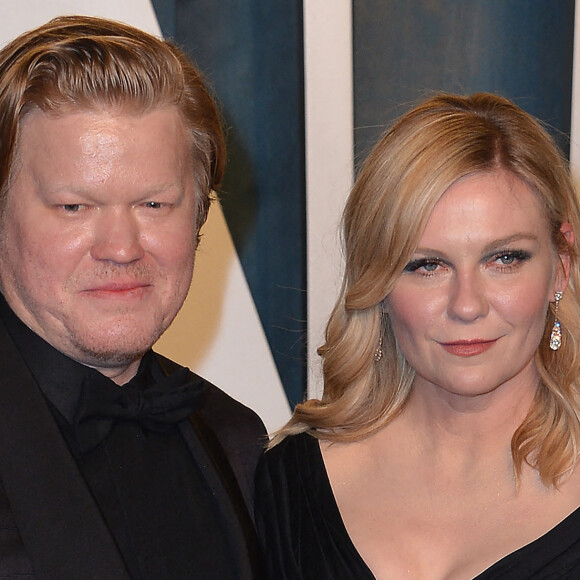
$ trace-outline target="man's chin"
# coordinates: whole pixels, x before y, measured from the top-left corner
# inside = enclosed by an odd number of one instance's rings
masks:
[[[117,369],[129,366],[140,360],[145,353],[151,348],[158,338],[157,334],[147,339],[142,339],[139,341],[133,341],[129,344],[126,340],[120,340],[117,345],[114,341],[103,341],[99,343],[95,341],[89,342],[79,342],[73,346],[74,350],[71,357],[80,362],[88,366],[101,368]]]

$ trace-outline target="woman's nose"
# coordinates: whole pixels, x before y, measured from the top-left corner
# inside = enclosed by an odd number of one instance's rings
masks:
[[[470,273],[458,274],[453,282],[450,294],[448,308],[450,317],[468,322],[473,321],[487,314],[489,310],[489,306],[485,292],[484,284],[480,277],[474,273]]]

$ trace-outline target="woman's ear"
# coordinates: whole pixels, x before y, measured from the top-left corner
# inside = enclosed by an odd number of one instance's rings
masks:
[[[559,253],[560,266],[558,270],[556,282],[556,290],[565,291],[570,275],[570,271],[571,261],[569,252]],[[573,246],[575,242],[575,233],[570,223],[564,222],[561,226],[560,231],[568,243],[569,246]]]

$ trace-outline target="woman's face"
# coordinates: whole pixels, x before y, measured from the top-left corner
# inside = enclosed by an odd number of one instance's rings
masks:
[[[535,388],[538,381],[534,362],[534,355],[543,336],[549,305],[556,291],[566,289],[569,259],[557,256],[540,200],[525,183],[506,171],[471,175],[460,180],[450,187],[435,206],[416,250],[397,284],[386,300],[386,308],[401,352],[416,372],[415,389],[421,386],[454,395],[471,397],[510,387]],[[572,242],[574,234],[566,223],[561,229]]]

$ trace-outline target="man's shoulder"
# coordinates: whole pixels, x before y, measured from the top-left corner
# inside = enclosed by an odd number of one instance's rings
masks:
[[[206,388],[199,410],[206,420],[211,423],[219,423],[222,428],[230,428],[238,431],[242,427],[257,431],[261,435],[267,433],[262,421],[256,412],[238,401],[213,384],[203,378]]]
[[[196,413],[200,415],[208,425],[220,431],[227,430],[233,430],[239,433],[241,430],[261,436],[266,433],[264,425],[259,416],[251,409],[235,399],[211,382],[191,371],[190,372],[192,379],[203,384],[203,392]],[[177,363],[158,353],[154,353],[166,373],[171,373],[183,367]]]

